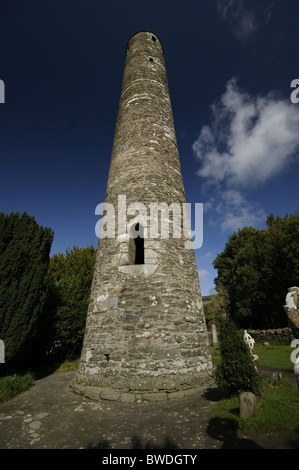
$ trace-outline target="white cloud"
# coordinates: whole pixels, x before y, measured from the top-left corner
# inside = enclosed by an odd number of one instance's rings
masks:
[[[213,198],[211,198],[203,204],[203,208],[204,214],[205,214],[212,209],[213,209],[215,201],[215,199]]]
[[[240,190],[232,189],[224,189],[218,186],[214,187],[214,197],[210,198],[204,206],[208,205],[209,209],[207,218],[205,223],[214,227],[219,226],[223,232],[230,233],[246,226],[261,227],[264,223],[266,219],[266,213],[259,203],[255,202],[249,202]]]
[[[198,272],[199,277],[203,279],[205,279],[209,274],[209,272],[207,270],[203,269],[199,269]]]
[[[206,284],[207,280],[207,279],[209,276],[209,272],[207,270],[203,269],[199,269],[198,272],[200,283],[201,287],[202,287]]]
[[[252,4],[247,0],[218,0],[217,6],[220,17],[232,27],[233,32],[237,38],[245,42],[263,25],[268,23],[270,19],[273,2],[269,2],[266,8],[260,5],[259,4],[253,13],[252,8]]]
[[[199,281],[201,289],[202,292],[208,288],[210,280],[209,281],[210,273],[205,269],[198,269]]]
[[[201,163],[201,167],[197,174],[214,182],[225,182],[234,186],[249,186],[267,181],[292,162],[298,149],[299,143],[299,110],[289,102],[276,97],[273,93],[263,96],[253,97],[237,88],[236,79],[231,79],[227,84],[225,93],[221,97],[220,103],[212,105],[213,123],[209,126],[203,127],[198,138],[193,145],[195,155]]]
[[[225,232],[237,231],[245,226],[251,226],[256,227],[266,220],[266,215],[264,211],[258,203],[248,202],[244,196],[240,191],[232,190],[227,190],[222,192],[221,197],[216,208],[217,213],[221,223],[221,229]]]
[[[238,88],[236,80],[232,79],[226,84],[226,90],[221,97],[218,103],[212,105],[212,121],[210,125],[203,126],[197,139],[193,145],[193,151],[201,166],[197,173],[214,192],[204,203],[204,214],[208,215],[209,224],[214,225],[219,224],[224,231],[236,230],[245,226],[258,226],[265,222],[266,215],[260,204],[248,201],[245,196],[247,190],[270,181],[284,169],[289,168],[299,156],[299,107],[294,106],[290,100],[283,100],[272,92],[264,96],[252,96]]]

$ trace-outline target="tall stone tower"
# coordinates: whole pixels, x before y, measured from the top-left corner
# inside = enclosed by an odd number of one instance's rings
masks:
[[[183,208],[186,203],[164,61],[162,44],[157,36],[150,31],[139,31],[127,43],[126,60],[106,193],[105,203],[95,268],[80,365],[73,385],[76,390],[92,398],[127,401],[164,399],[173,398],[189,394],[210,383],[212,364],[209,351],[194,249],[187,248],[188,236],[183,229]],[[181,207],[181,215],[176,211]]]

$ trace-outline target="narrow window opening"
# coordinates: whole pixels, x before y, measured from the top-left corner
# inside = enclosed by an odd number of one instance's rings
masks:
[[[110,360],[109,356],[111,355],[107,354],[103,354],[107,357],[106,358],[108,362]]]
[[[155,41],[156,41],[156,37],[152,36],[152,40]]]
[[[153,62],[153,58],[151,57],[149,57],[149,61],[152,62]]]
[[[131,228],[131,235],[129,245],[129,263],[132,264],[137,265],[144,264],[144,233],[143,228],[141,224],[137,223],[136,225]]]
[[[140,264],[144,264],[144,238],[139,236],[135,239],[136,252],[135,250],[135,265]]]

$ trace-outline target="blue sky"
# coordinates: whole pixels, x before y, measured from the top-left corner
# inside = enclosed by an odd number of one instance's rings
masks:
[[[291,82],[299,77],[299,0],[270,0],[142,1],[57,0],[31,1],[14,0],[0,3],[0,78],[5,84],[5,103],[0,103],[0,210],[6,213],[27,211],[41,225],[52,228],[55,234],[51,254],[62,252],[73,246],[97,245],[95,208],[104,199],[125,59],[126,43],[136,31],[146,29],[153,31],[162,40],[187,201],[204,203],[204,230],[202,247],[196,251],[202,294],[209,295],[216,274],[211,263],[223,249],[229,235],[245,225],[264,228],[267,215],[272,214],[281,216],[298,210],[299,138],[299,103],[291,102]]]

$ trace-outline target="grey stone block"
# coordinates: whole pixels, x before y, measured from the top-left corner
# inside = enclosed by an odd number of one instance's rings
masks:
[[[239,397],[240,401],[240,416],[246,418],[254,416],[255,412],[256,402],[256,395],[251,392],[242,392]]]

